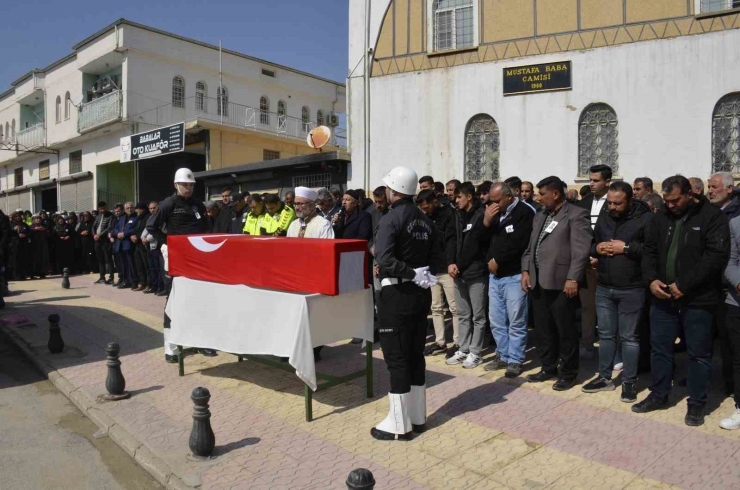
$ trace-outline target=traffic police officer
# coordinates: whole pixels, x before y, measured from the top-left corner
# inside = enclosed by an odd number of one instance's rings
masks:
[[[146,227],[147,231],[163,243],[161,250],[165,265],[165,271],[168,271],[168,263],[166,239],[167,235],[182,235],[206,233],[208,224],[205,206],[201,201],[192,197],[195,181],[192,170],[185,168],[179,168],[175,174],[174,183],[176,194],[167,198],[159,204],[157,212],[148,219]],[[178,362],[177,356],[178,352],[176,345],[168,342],[170,323],[170,319],[165,312],[164,317],[164,338],[165,358],[167,362],[172,363]],[[215,355],[214,351],[200,351],[207,355]]]
[[[371,430],[371,435],[378,440],[410,439],[410,432],[421,432],[425,429],[426,414],[425,359],[423,353],[426,338],[427,315],[431,305],[431,292],[427,289],[437,282],[433,272],[428,269],[442,253],[442,243],[431,221],[413,202],[418,180],[415,171],[404,167],[395,167],[383,180],[387,188],[388,199],[394,209],[380,219],[375,244],[375,249],[381,287],[378,315],[380,340],[384,357],[390,374],[389,414],[383,421]]]

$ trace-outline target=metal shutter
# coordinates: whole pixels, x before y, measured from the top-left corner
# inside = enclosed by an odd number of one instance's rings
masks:
[[[77,181],[77,202],[76,211],[78,212],[95,210],[93,177],[91,177]]]
[[[61,201],[60,210],[70,212],[75,211],[77,204],[77,186],[76,182],[72,181],[69,181],[60,183],[60,189]]]
[[[8,209],[12,212],[13,212],[20,207],[19,194],[17,193],[11,193],[13,194],[8,194],[7,205]]]
[[[19,205],[18,207],[24,210],[31,210],[31,189],[19,192]]]

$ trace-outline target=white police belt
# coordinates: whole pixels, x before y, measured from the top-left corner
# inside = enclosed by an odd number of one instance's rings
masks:
[[[381,287],[384,287],[392,285],[396,285],[409,282],[413,282],[414,281],[410,279],[396,278],[385,278],[381,280]]]

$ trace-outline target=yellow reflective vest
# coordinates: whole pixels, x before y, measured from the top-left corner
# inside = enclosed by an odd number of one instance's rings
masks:
[[[268,234],[275,235],[285,236],[290,225],[296,218],[295,210],[283,204],[283,208],[281,212],[271,217],[270,227],[266,229]]]
[[[272,218],[266,211],[260,215],[256,215],[249,211],[242,233],[254,236],[269,234],[268,230],[272,227]]]

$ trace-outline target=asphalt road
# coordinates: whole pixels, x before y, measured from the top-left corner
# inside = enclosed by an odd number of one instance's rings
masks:
[[[34,367],[12,344],[8,338],[0,333],[0,488],[4,490],[76,490],[83,489],[106,490],[162,490],[161,486],[129,456],[107,437],[98,438],[92,437],[98,428],[46,379]]]

